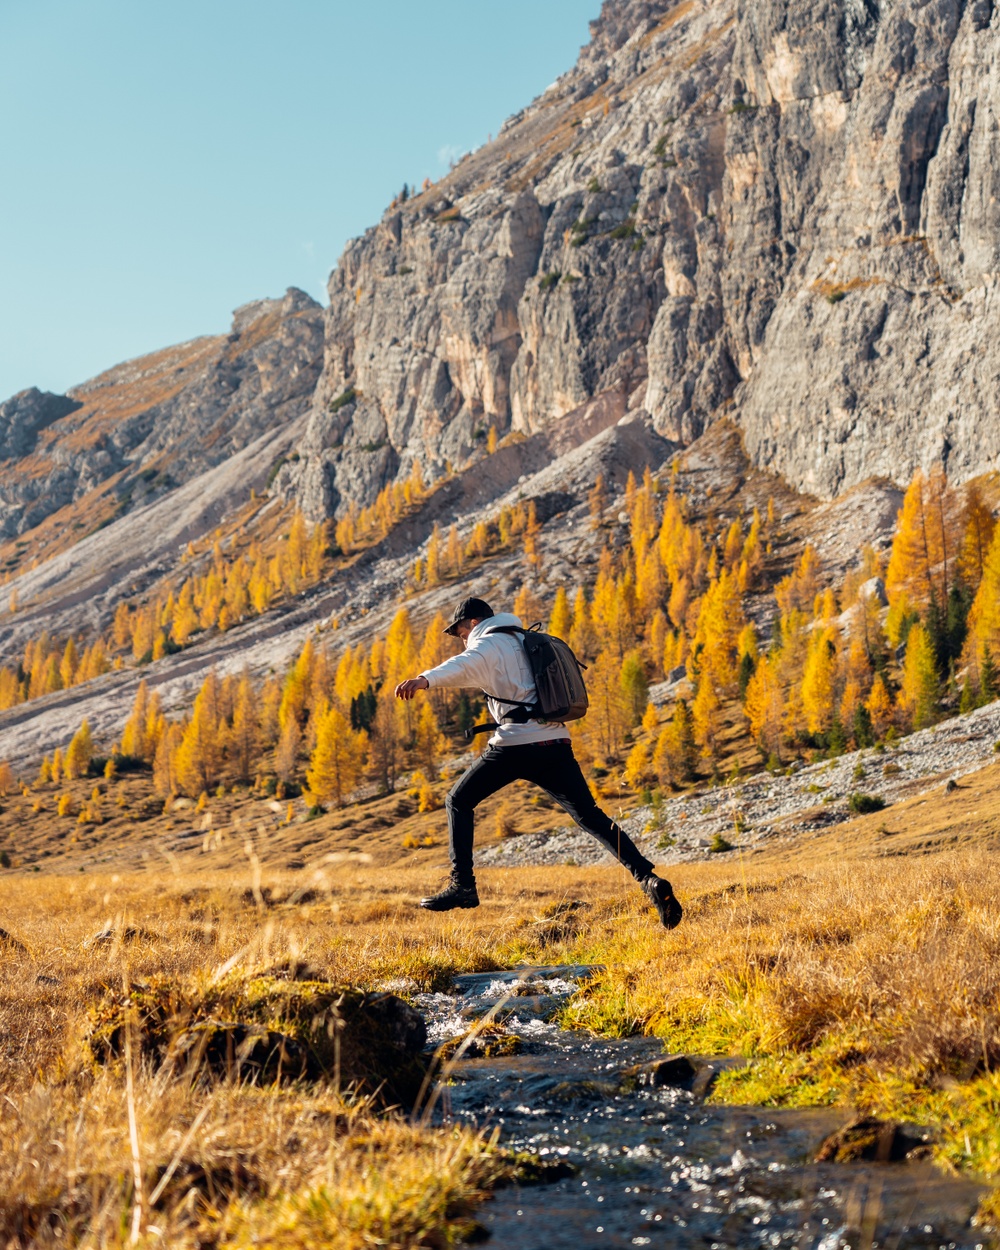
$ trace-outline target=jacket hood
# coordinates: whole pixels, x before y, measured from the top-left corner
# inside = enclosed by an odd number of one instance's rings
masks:
[[[519,617],[512,613],[504,612],[485,619],[477,624],[469,634],[468,645],[472,644],[480,639],[492,629],[498,626],[511,626],[522,627],[522,623]]]

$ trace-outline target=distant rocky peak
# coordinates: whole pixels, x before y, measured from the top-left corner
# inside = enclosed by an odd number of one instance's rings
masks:
[[[0,405],[0,460],[16,459],[28,455],[34,450],[39,432],[83,406],[80,402],[67,396],[48,392],[42,392],[33,387],[18,393]]]
[[[298,312],[321,309],[321,305],[300,288],[288,287],[283,297],[275,298],[264,298],[251,301],[235,309],[233,313],[231,332],[235,336],[245,333],[252,325],[266,317],[274,315],[284,317]]]
[[[581,50],[580,64],[592,67],[604,59],[611,57],[636,36],[640,37],[651,29],[671,11],[680,8],[676,0],[604,0],[599,16],[589,23],[591,42]]]

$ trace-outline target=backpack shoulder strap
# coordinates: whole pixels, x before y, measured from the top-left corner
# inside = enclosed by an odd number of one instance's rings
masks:
[[[525,723],[537,709],[537,705],[516,700],[506,699],[484,690],[485,696],[497,703],[504,704],[511,708],[511,713],[506,713],[503,719],[504,723]],[[523,627],[509,625],[496,627],[484,631],[484,636],[489,636],[494,634],[523,635],[527,632]],[[492,725],[479,726],[476,731],[482,731],[488,728],[496,728]],[[468,730],[465,736],[471,736]]]

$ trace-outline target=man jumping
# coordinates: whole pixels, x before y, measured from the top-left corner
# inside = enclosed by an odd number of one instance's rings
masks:
[[[517,779],[536,783],[584,829],[598,839],[634,876],[668,929],[678,925],[683,912],[669,882],[655,875],[652,863],[643,856],[628,835],[597,806],[573,753],[570,737],[564,725],[529,719],[517,724],[510,721],[510,703],[533,705],[537,697],[530,665],[518,635],[497,631],[499,627],[522,627],[518,617],[509,613],[494,614],[489,605],[476,597],[460,603],[446,632],[463,640],[465,651],[412,678],[403,681],[394,689],[397,697],[408,701],[419,691],[434,688],[481,688],[497,727],[482,755],[455,784],[446,798],[452,870],[449,884],[439,893],[421,900],[421,906],[434,912],[479,906],[473,866],[474,812],[479,803]]]

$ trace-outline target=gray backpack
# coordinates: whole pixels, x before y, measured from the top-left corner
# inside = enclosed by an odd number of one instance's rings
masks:
[[[487,633],[506,633],[520,636],[531,669],[536,691],[536,701],[530,704],[504,699],[486,692],[488,697],[499,703],[508,704],[512,710],[502,717],[502,723],[523,724],[530,720],[561,723],[582,718],[588,710],[589,702],[582,671],[586,666],[579,661],[568,644],[559,638],[542,632],[540,622],[527,629],[515,626],[498,626]],[[487,723],[467,729],[466,737],[471,739],[475,734],[498,728],[495,723]]]

